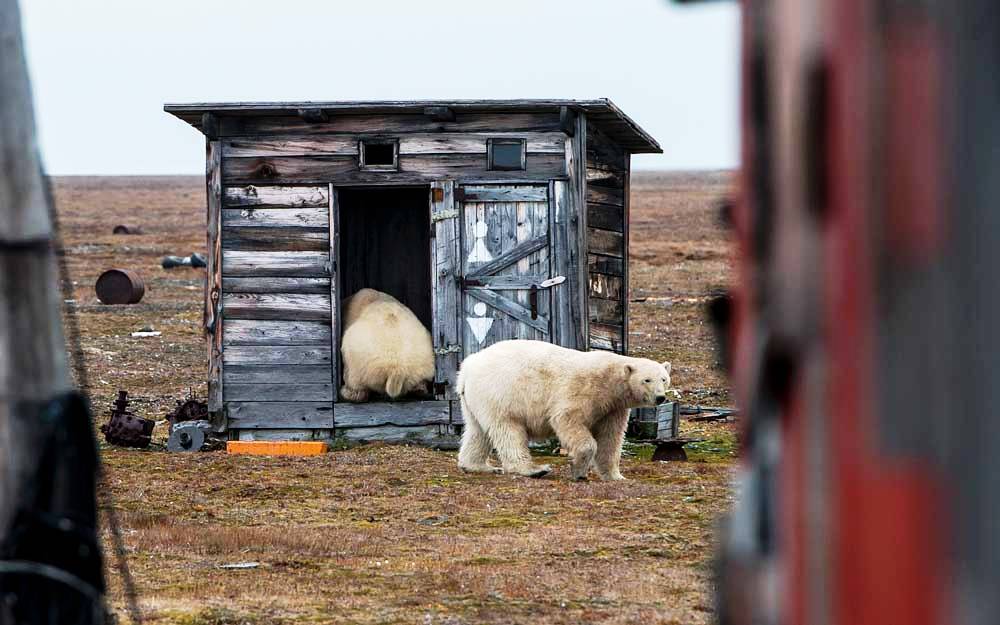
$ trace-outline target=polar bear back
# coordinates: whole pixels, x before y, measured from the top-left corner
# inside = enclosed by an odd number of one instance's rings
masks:
[[[410,309],[390,295],[371,289],[362,289],[345,301],[344,323],[341,350],[345,365],[345,377],[351,377],[350,384],[385,393],[387,380],[395,376],[407,380],[409,390],[414,390],[422,382],[428,382],[434,379],[434,356],[431,335]]]

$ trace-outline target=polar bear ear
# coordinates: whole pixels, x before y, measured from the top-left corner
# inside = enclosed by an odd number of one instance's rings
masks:
[[[663,361],[665,362],[661,363],[668,375],[670,374],[671,370],[671,363],[667,361]]]
[[[634,371],[633,367],[629,364],[625,364],[624,366],[624,370],[626,375],[631,375]]]

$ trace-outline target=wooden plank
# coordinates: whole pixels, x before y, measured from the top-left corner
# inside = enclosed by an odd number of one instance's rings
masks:
[[[423,181],[429,182],[445,178],[495,180],[537,180],[546,182],[550,179],[564,177],[566,173],[564,157],[560,154],[542,153],[528,153],[525,170],[509,171],[488,170],[485,154],[455,154],[399,155],[399,171],[361,171],[356,158],[351,156],[255,157],[240,157],[227,159],[223,180],[228,184],[304,183],[332,181],[336,184],[363,184],[404,180],[408,182]]]
[[[227,347],[223,355],[223,360],[226,365],[329,365],[331,361],[331,350],[329,346],[242,346],[232,345]]]
[[[623,278],[599,273],[593,273],[589,275],[589,296],[604,299],[621,300],[623,293]]]
[[[563,154],[565,137],[561,132],[541,133],[523,133],[496,132],[492,133],[448,133],[401,135],[399,149],[401,155],[456,153],[473,154],[487,154],[487,140],[493,138],[516,138],[525,140],[525,149],[527,154]]]
[[[569,221],[568,211],[569,193],[567,181],[552,181],[550,189],[550,210],[551,253],[553,272],[557,275],[562,275],[568,278],[573,275],[570,265],[569,238],[575,231]],[[552,342],[558,345],[572,348],[576,347],[571,305],[571,300],[576,294],[569,288],[571,282],[555,287],[552,294],[552,327],[553,331]]]
[[[461,293],[458,280],[461,272],[460,227],[457,208],[454,198],[454,183],[450,181],[436,181],[431,184],[431,216],[434,236],[431,240],[432,284],[432,302],[433,320],[432,335],[435,352],[435,382],[437,386],[444,385],[443,393],[435,393],[439,397],[445,399],[456,398],[455,383],[459,366],[461,343],[459,325]]]
[[[611,231],[594,228],[588,228],[588,252],[601,254],[619,257],[623,257],[624,249],[624,243],[623,234]]]
[[[305,384],[321,384],[330,382],[330,364],[321,365],[237,365],[229,364],[224,371],[224,383],[261,383],[284,384],[296,383]]]
[[[270,402],[287,401],[291,402],[310,401],[332,402],[334,393],[332,384],[328,382],[324,384],[284,383],[226,383],[224,390],[224,397],[227,402],[234,401]]]
[[[303,229],[309,229],[326,232],[329,226],[329,212],[327,207],[317,207],[313,208],[290,208],[268,209],[247,208],[239,209],[223,209],[222,214],[223,227],[286,228],[296,227]]]
[[[296,401],[290,402],[249,402],[229,401],[227,405],[230,429],[273,429],[296,428],[316,428],[331,429],[333,425],[333,407],[329,401],[317,402]]]
[[[615,169],[623,174],[628,169],[627,160],[627,152],[616,143],[606,136],[604,132],[591,123],[588,126],[588,135],[586,155],[588,167],[595,166]]]
[[[624,184],[624,172],[610,170],[600,167],[592,167],[588,166],[586,170],[588,185],[594,185],[618,189],[623,188]]]
[[[586,203],[593,203],[608,204],[616,206],[624,206],[624,190],[594,185],[588,185],[586,191]]]
[[[450,409],[448,401],[413,401],[411,402],[374,402],[355,404],[344,402],[338,403],[334,410],[334,425],[338,430],[344,428],[375,427],[390,425],[400,427],[427,425],[447,425],[450,420]]]
[[[629,293],[629,279],[630,273],[629,264],[630,218],[631,203],[630,198],[630,163],[631,155],[625,152],[625,179],[623,196],[625,201],[624,210],[624,248],[623,252],[624,268],[622,301],[623,305],[623,342],[622,353],[627,355],[629,351],[629,342],[630,338],[629,331],[630,324],[629,317],[630,298]]]
[[[331,329],[329,323],[310,321],[233,320],[226,323],[223,340],[224,345],[263,346],[267,345],[280,346],[319,346],[330,347]]]
[[[246,207],[261,208],[294,208],[325,207],[328,202],[328,191],[326,186],[260,186],[249,185],[236,187],[230,186],[225,188],[224,207],[229,208],[242,208]]]
[[[610,300],[594,298],[589,298],[590,322],[615,325],[622,325],[623,321],[623,309],[621,301]]]
[[[239,251],[325,251],[329,249],[328,231],[297,227],[267,227],[261,228],[225,227],[222,234],[224,250]]]
[[[283,443],[293,441],[316,441],[333,437],[333,429],[324,428],[310,429],[301,426],[300,428],[251,429],[239,429],[231,428],[232,435],[239,441],[255,442],[264,441]]]
[[[619,232],[623,232],[624,228],[624,212],[622,207],[618,206],[594,203],[588,203],[587,208],[587,223],[589,227],[597,228]]]
[[[322,156],[326,155],[357,156],[359,152],[358,146],[359,138],[354,135],[324,136],[266,135],[229,138],[222,140],[225,158],[288,156]]]
[[[330,289],[330,278],[283,278],[275,277],[253,278],[239,278],[223,277],[223,290],[227,293],[284,293],[307,294],[328,294]]]
[[[329,234],[330,282],[329,288],[331,333],[330,346],[332,356],[331,365],[331,382],[335,390],[332,401],[337,402],[340,393],[336,391],[340,388],[342,366],[339,345],[342,334],[342,321],[340,291],[340,269],[338,262],[340,251],[340,223],[339,196],[337,191],[331,182],[328,186],[328,221],[330,225]]]
[[[321,156],[326,155],[359,156],[359,141],[367,135],[357,134],[307,136],[293,135],[270,135],[229,138],[222,141],[224,158],[290,156]],[[487,140],[491,138],[517,138],[526,140],[526,152],[531,153],[546,153],[563,154],[565,137],[561,132],[539,133],[520,133],[499,132],[495,133],[428,133],[403,135],[399,137],[399,155],[456,153],[475,154],[487,154]]]
[[[296,117],[276,115],[272,116],[225,116],[220,119],[220,136],[227,137],[253,135],[286,134],[313,135],[370,133],[377,134],[414,133],[517,132],[560,132],[559,113],[459,113],[453,122],[437,121],[421,114],[387,114],[333,115],[328,122],[312,123]]]
[[[602,349],[619,353],[623,353],[624,348],[623,337],[623,328],[619,325],[592,322],[589,327],[590,329],[590,348]]]
[[[487,186],[465,185],[463,189],[465,202],[516,202],[547,201],[548,188],[541,186],[532,187],[518,186],[489,185]]]
[[[602,273],[611,275],[622,276],[624,272],[624,263],[622,258],[613,257],[594,254],[588,254],[588,271],[590,274],[597,273]]]
[[[495,275],[483,277],[478,279],[481,285],[476,285],[466,282],[465,287],[471,289],[479,289],[486,288],[496,290],[528,290],[533,286],[537,286],[547,279],[551,276],[539,274],[515,274],[511,275]]]
[[[531,316],[531,310],[508,298],[498,295],[495,291],[487,290],[469,289],[465,292],[475,299],[483,302],[546,335],[549,335],[549,322],[548,318],[540,314],[533,320]]]
[[[568,278],[571,296],[571,312],[574,335],[573,348],[584,350],[588,348],[589,336],[587,328],[589,320],[586,308],[586,289],[587,269],[583,259],[587,253],[586,232],[587,221],[586,200],[587,189],[585,172],[587,131],[587,114],[579,114],[577,118],[575,135],[567,142],[566,153],[567,168],[569,177],[567,207],[569,228],[568,245],[570,274]]]
[[[335,433],[336,437],[351,441],[360,442],[376,441],[399,444],[422,445],[436,447],[444,445],[451,449],[455,448],[455,437],[444,434],[445,426],[438,425],[405,427],[385,426],[370,428],[353,428],[337,429]]]
[[[302,294],[240,293],[225,292],[223,296],[223,315],[228,319],[288,320],[290,321],[305,320],[329,321],[331,311],[331,298],[329,294]]]
[[[207,145],[206,172],[207,216],[207,260],[203,322],[206,333],[206,345],[208,354],[207,401],[208,410],[217,426],[224,427],[223,404],[223,381],[222,377],[223,363],[223,349],[222,342],[224,321],[221,312],[223,254],[221,228],[222,186],[222,166],[221,147],[218,141],[209,141]]]
[[[228,277],[327,277],[330,273],[330,252],[283,252],[229,251],[224,255],[222,273]]]
[[[468,273],[468,278],[483,278],[491,275],[515,263],[534,252],[535,252],[548,245],[548,235],[546,234],[518,244],[508,251],[488,262],[477,266],[474,270]]]

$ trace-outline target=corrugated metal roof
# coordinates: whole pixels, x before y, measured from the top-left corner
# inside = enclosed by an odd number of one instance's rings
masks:
[[[355,101],[249,102],[165,104],[163,109],[201,130],[202,113],[232,116],[297,116],[301,109],[318,109],[331,116],[348,114],[423,113],[426,107],[449,107],[459,114],[463,112],[557,112],[564,106],[586,113],[589,120],[599,128],[610,138],[632,153],[663,153],[660,144],[608,99],[584,100],[546,99],[528,99],[524,100],[431,100],[409,101]]]

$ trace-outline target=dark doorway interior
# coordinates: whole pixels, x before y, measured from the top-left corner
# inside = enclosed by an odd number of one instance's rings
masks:
[[[346,298],[363,288],[371,288],[390,294],[409,307],[428,329],[432,330],[432,287],[430,265],[430,227],[429,188],[359,188],[338,190],[340,258],[337,268],[341,297]]]

